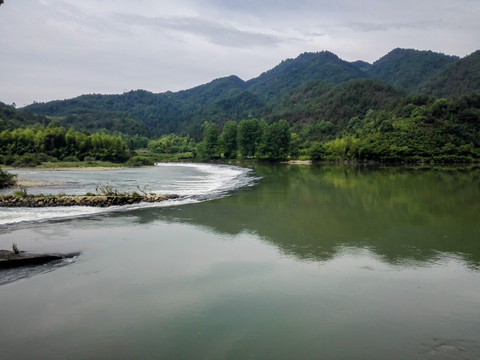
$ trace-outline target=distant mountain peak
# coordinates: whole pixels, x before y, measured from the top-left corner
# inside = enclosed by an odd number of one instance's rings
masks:
[[[450,56],[438,53],[432,51],[396,48],[373,63],[371,68],[368,71],[369,76],[376,78],[390,84],[404,91],[413,91],[418,88],[420,84],[434,76],[447,66],[452,63],[458,60],[458,57]]]

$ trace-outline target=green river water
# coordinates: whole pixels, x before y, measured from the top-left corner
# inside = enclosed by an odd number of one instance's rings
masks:
[[[82,252],[74,261],[13,272],[0,272],[0,355],[2,359],[480,359],[480,169],[384,168],[285,165],[265,166],[253,166],[255,176],[261,177],[255,186],[236,190],[223,198],[175,206],[103,213],[63,220],[24,223],[0,228],[0,248],[9,248],[13,242],[30,251]]]

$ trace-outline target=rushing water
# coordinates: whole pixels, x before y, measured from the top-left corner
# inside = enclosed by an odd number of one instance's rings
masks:
[[[21,249],[43,252],[81,252],[80,256],[67,262],[0,272],[0,348],[2,358],[29,359],[360,359],[479,359],[480,353],[480,173],[479,169],[359,168],[300,166],[257,166],[251,169],[227,166],[185,164],[139,169],[101,171],[18,171],[20,177],[62,184],[30,191],[48,193],[83,193],[94,190],[97,183],[107,183],[131,192],[139,186],[158,193],[176,193],[183,196],[180,201],[118,209],[62,208],[52,214],[51,210],[0,209],[0,248],[9,248],[14,241]]]
[[[250,170],[238,167],[202,164],[171,164],[167,163],[148,168],[136,168],[116,170],[90,171],[38,170],[19,170],[14,173],[20,178],[26,178],[50,185],[27,189],[29,194],[71,194],[80,195],[99,192],[98,186],[109,186],[121,192],[143,192],[161,194],[175,194],[182,197],[179,199],[160,203],[135,205],[119,207],[99,208],[79,206],[72,207],[31,209],[27,208],[0,208],[0,226],[10,225],[17,223],[67,218],[116,211],[130,211],[134,209],[149,207],[161,207],[193,203],[221,197],[236,189],[253,185],[255,178],[249,175]],[[14,189],[0,190],[0,194],[13,194]]]

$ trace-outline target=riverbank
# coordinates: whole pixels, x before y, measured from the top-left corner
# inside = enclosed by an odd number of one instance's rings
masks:
[[[2,166],[3,170],[11,172],[15,172],[17,170],[22,170],[51,171],[101,171],[114,170],[130,168],[129,166],[81,166],[75,167],[63,166],[47,167],[49,166],[29,167],[8,167]]]

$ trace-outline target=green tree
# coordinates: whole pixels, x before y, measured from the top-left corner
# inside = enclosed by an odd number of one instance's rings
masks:
[[[255,156],[258,146],[262,139],[262,129],[259,120],[255,118],[251,119],[245,120],[240,121],[238,128],[238,148],[243,158],[244,157],[251,157]]]
[[[237,157],[237,136],[238,132],[237,128],[238,128],[236,121],[229,121],[224,125],[220,140],[221,151],[225,158],[231,159]]]
[[[291,138],[291,133],[290,128],[288,124],[285,120],[280,120],[269,125],[266,129],[264,133],[264,155],[266,158],[275,160],[287,158],[289,154]]]
[[[309,152],[311,160],[323,160],[325,156],[325,150],[324,146],[320,143],[315,141],[309,149]]]
[[[208,158],[213,158],[218,156],[219,135],[219,131],[215,124],[211,123],[206,123],[204,131],[203,144],[204,156]]]

